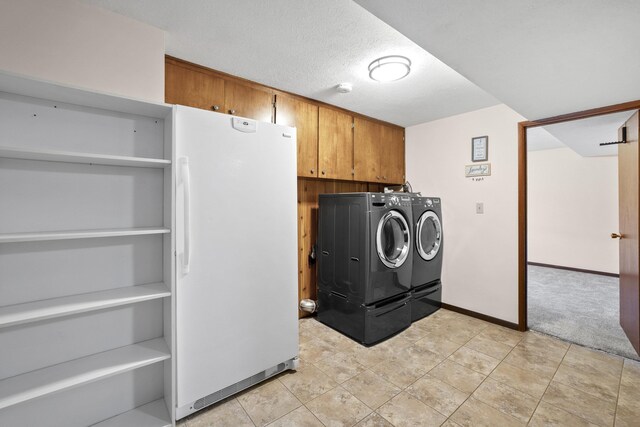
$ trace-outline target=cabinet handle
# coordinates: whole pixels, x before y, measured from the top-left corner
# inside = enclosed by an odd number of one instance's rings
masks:
[[[312,174],[314,174],[314,169],[311,169],[310,172]]]
[[[214,111],[218,111],[220,107],[218,105],[214,105],[210,108]]]
[[[379,180],[382,178],[380,176],[376,176],[376,179]]]
[[[386,181],[388,179],[386,178],[388,177],[384,176],[381,178]]]
[[[322,170],[321,173],[323,175],[325,175],[325,170]]]
[[[236,112],[236,110],[232,109],[230,109],[229,112],[229,114],[234,115]]]

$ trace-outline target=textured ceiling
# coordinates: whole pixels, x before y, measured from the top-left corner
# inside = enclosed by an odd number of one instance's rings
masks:
[[[523,116],[532,120],[639,99],[640,95],[640,57],[637,53],[640,36],[640,0],[537,0],[533,1],[499,0],[355,0],[360,4]]]
[[[187,1],[167,0],[83,0],[83,2],[105,8],[162,29],[166,31],[166,52],[170,55],[271,86],[332,104],[376,118],[404,126],[417,124],[497,104],[498,101],[398,32],[350,0],[275,0],[265,1],[191,0]],[[406,55],[414,63],[409,77],[399,81],[383,84],[369,80],[367,66],[376,58],[392,54]],[[339,95],[334,87],[340,82],[352,82],[353,93]]]
[[[535,150],[555,148],[566,146],[572,149],[580,155],[585,157],[604,156],[617,156],[617,145],[599,146],[601,142],[618,141],[618,130],[633,113],[629,111],[616,113],[550,125],[538,128],[529,128],[527,136],[528,150]]]

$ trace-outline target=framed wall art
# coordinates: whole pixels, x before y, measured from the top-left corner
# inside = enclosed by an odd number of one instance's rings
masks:
[[[488,136],[481,136],[472,138],[472,162],[479,162],[488,161]]]

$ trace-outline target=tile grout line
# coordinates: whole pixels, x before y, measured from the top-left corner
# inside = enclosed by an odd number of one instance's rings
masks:
[[[379,378],[383,381],[401,390],[397,393],[396,393],[390,398],[381,404],[376,408],[370,408],[376,413],[378,409],[399,395],[403,390],[402,388],[389,381],[388,381],[375,372],[369,369],[366,369],[374,375]],[[369,407],[366,403],[362,402],[364,404],[368,407]],[[359,400],[357,396],[353,395]],[[354,394],[350,392],[352,395]]]
[[[543,400],[543,398],[551,384],[560,367],[570,348],[570,346],[569,346],[563,355],[563,356],[555,370],[553,376],[551,376],[550,380],[541,396],[540,396],[532,414],[527,422],[527,425],[531,420],[531,419],[535,414],[540,404]]]
[[[463,343],[453,342],[459,347],[447,356],[439,353],[435,353],[439,357],[445,357],[430,369],[422,374],[405,387],[399,386],[383,377],[372,369],[379,365],[392,361],[395,356],[397,350],[414,347],[422,353],[422,351],[431,351],[428,347],[422,348],[415,347],[417,342],[429,337],[432,332],[420,330],[426,334],[419,339],[414,341],[406,339],[408,346],[386,348],[379,354],[384,355],[383,360],[376,364],[370,366],[362,364],[358,361],[359,357],[352,353],[353,347],[342,347],[342,343],[339,342],[333,343],[333,337],[327,337],[330,341],[323,341],[319,336],[309,342],[313,344],[316,342],[326,344],[327,348],[331,348],[332,353],[318,359],[315,363],[309,362],[308,363],[336,384],[334,387],[324,392],[304,403],[286,386],[278,375],[274,378],[293,396],[300,405],[283,415],[272,421],[270,421],[268,425],[276,422],[302,407],[309,411],[319,423],[326,426],[307,405],[309,403],[332,391],[335,391],[338,387],[344,392],[355,398],[358,402],[371,411],[361,419],[356,421],[354,425],[375,414],[376,414],[386,421],[393,425],[392,423],[381,415],[378,410],[405,391],[409,395],[445,418],[445,422],[450,419],[453,423],[452,417],[473,397],[479,402],[492,408],[504,415],[515,420],[521,420],[514,416],[502,411],[495,406],[480,399],[475,398],[474,394],[480,388],[502,363],[515,368],[522,369],[518,365],[505,361],[510,356],[519,345],[530,344],[535,348],[531,342],[527,341],[527,332],[523,333],[519,339],[506,355],[500,359],[484,352],[466,346],[472,341],[489,329],[492,325],[487,325],[478,331]],[[469,394],[462,403],[458,405],[451,415],[447,416],[411,393],[408,390],[419,381],[429,375],[435,369],[445,362],[449,362],[455,365],[485,376],[476,387]],[[343,385],[367,371],[399,390],[399,391],[376,408],[372,408],[344,387]],[[336,381],[322,369],[315,364],[322,363],[335,357],[335,354],[342,354],[350,360],[353,359],[357,366],[363,370],[354,374],[340,383]],[[498,362],[494,368],[487,374],[468,367],[449,358],[463,347],[472,350],[482,355],[496,359]],[[555,378],[563,365],[570,350],[574,344],[577,348],[584,348],[582,346],[559,339],[559,341],[568,345],[551,376],[547,385],[539,398],[537,398],[537,403],[527,421],[529,423],[539,408],[553,381],[555,381],[560,385],[584,394],[598,400],[606,401],[573,385],[567,384]],[[617,394],[614,402],[612,396],[608,394],[610,404],[614,403],[613,420],[614,424],[616,422],[618,406],[622,384],[622,379],[624,375],[625,362],[627,358],[622,357],[622,366],[618,378]],[[592,422],[580,414],[567,410],[545,401],[546,404],[557,410],[567,414],[575,416],[587,422]],[[492,380],[496,382],[518,391],[528,396],[535,402],[536,397],[511,386],[509,382],[502,381],[492,378]],[[257,426],[256,424],[238,398],[234,397],[240,406],[252,425]],[[184,427],[189,427],[194,420],[187,416],[184,423]],[[549,337],[554,340],[558,338],[543,334],[539,334],[533,331],[532,336]],[[433,377],[457,390],[466,394],[467,393],[452,385],[436,377]],[[483,338],[510,346],[502,341],[483,336]],[[546,360],[554,360],[548,357],[543,356]],[[598,351],[607,355],[610,353]],[[322,353],[326,353],[324,347]],[[336,332],[334,329],[329,332]],[[549,346],[552,349],[556,346]],[[397,335],[401,336],[402,332]]]
[[[569,388],[573,390],[587,395],[590,397],[600,401],[604,401],[604,400],[596,397],[588,393],[573,386],[564,384],[564,383],[558,381],[559,384],[565,387]],[[588,420],[582,416],[580,415],[575,414],[565,409],[559,407],[548,402],[544,402],[562,411],[576,416],[592,424],[596,424],[592,421]],[[546,394],[546,389],[545,392]]]
[[[544,395],[546,395],[547,391],[551,385],[558,371],[570,349],[572,344],[570,344],[562,358],[548,384],[538,402],[534,411],[532,415],[533,416],[537,410],[541,402],[543,402]],[[556,406],[548,402],[544,402],[555,408],[570,414],[576,415],[572,413]],[[580,418],[590,423],[592,422],[585,418],[578,416]]]
[[[332,389],[325,392],[313,399],[312,399],[308,402],[307,403],[309,403],[326,394],[338,388],[340,388],[344,391],[348,393],[361,403],[366,407],[372,411],[367,414],[367,415],[360,420],[357,420],[354,425],[354,426],[361,421],[368,417],[372,413],[376,411],[376,410],[371,408],[343,387],[342,388],[341,384],[337,383],[337,386]],[[315,414],[311,409],[307,407],[305,402],[305,404],[302,405],[313,414],[316,419],[322,424],[326,426]]]
[[[456,409],[448,418],[447,416],[447,420],[450,420],[455,414],[473,395],[478,388],[484,383],[491,373],[496,369],[499,364],[489,373],[476,387],[467,397]],[[512,349],[501,361],[501,363],[522,340],[522,337],[520,340]],[[477,336],[480,332],[470,339],[467,343]],[[464,392],[463,391],[454,386],[451,386],[458,390],[462,392]],[[451,361],[451,362],[460,365],[458,366],[463,366],[452,360]],[[486,404],[486,403],[480,400],[478,400],[484,404]],[[475,372],[477,372],[477,371],[467,368]],[[451,421],[455,423],[455,422],[456,421],[452,420]],[[465,345],[466,345],[466,343],[461,346],[461,347]],[[447,358],[444,360],[448,360],[448,356]],[[487,404],[489,406],[493,408],[492,406]],[[500,412],[504,414],[503,412],[498,410]],[[504,415],[511,416],[507,414],[506,414]],[[483,375],[485,374],[480,373]],[[515,420],[515,417],[511,417],[514,418]]]
[[[305,403],[302,404],[306,407],[307,404],[330,392],[331,391],[335,390],[336,388],[340,386],[340,384],[337,384],[336,387],[331,388],[331,389],[326,391],[322,393]],[[307,409],[308,409],[311,411],[308,407]]]
[[[305,405],[302,402],[285,384],[280,381],[280,375],[274,378],[285,388],[285,390],[289,392],[300,404],[301,405],[291,410],[274,420],[268,423],[265,427],[269,426],[270,425],[284,417],[303,406]],[[246,411],[240,402],[239,402],[245,411],[246,413]],[[255,423],[254,421],[254,425],[255,427]]]
[[[618,402],[619,402],[621,387],[622,389],[622,379],[624,372],[625,365],[625,361],[623,359],[623,363],[622,368],[620,374],[620,378],[618,386],[618,393],[616,397],[616,402],[614,412],[614,425],[615,425],[617,418]]]
[[[337,387],[341,388],[347,392],[368,408],[372,410],[365,418],[369,416],[373,413],[377,414],[391,424],[393,424],[377,411],[383,406],[399,395],[403,392],[405,392],[409,395],[444,417],[445,417],[445,423],[448,418],[445,414],[443,414],[409,393],[407,389],[416,382],[428,374],[435,366],[433,368],[422,375],[406,387],[399,386],[396,384],[385,379],[371,369],[371,367],[359,364],[365,368],[365,371],[369,371],[400,390],[399,392],[389,399],[383,403],[376,409],[370,407],[363,402],[350,392],[344,388],[342,384],[346,383],[361,373],[355,375],[346,380],[342,383],[337,383]],[[480,333],[485,330],[488,326],[481,330],[463,344],[460,345],[459,349]],[[411,347],[419,340],[415,341],[410,341],[410,344],[405,347],[402,347],[402,349]],[[390,361],[386,359],[374,365],[374,367]],[[318,367],[314,364],[314,366],[322,372],[326,374],[322,369]],[[437,366],[449,357],[449,355],[436,365]],[[357,423],[363,420],[358,420]],[[440,353],[436,355],[441,356]]]
[[[522,341],[522,338],[504,358],[503,358],[498,366],[496,366],[488,376],[487,374],[487,378],[491,377],[490,376],[500,364],[504,363],[510,366],[524,371],[524,369],[520,368],[520,367],[510,363],[509,362],[505,360],[508,356]],[[528,393],[518,389],[512,386],[508,383],[494,378],[492,378],[492,380],[498,382],[524,394],[525,394],[533,399],[537,399],[539,405],[539,401],[543,398],[542,397],[538,398]],[[564,358],[564,355],[556,369],[556,372]],[[553,376],[552,376],[548,383],[550,383],[553,378]],[[545,393],[547,388],[549,384],[545,387]],[[553,375],[556,376],[555,375],[555,371]],[[543,394],[544,396],[544,391]]]
[[[254,426],[255,427],[257,427],[256,423],[254,421],[248,413],[240,401],[237,397],[234,397],[234,401],[235,399],[243,411],[247,416],[250,421]]]
[[[599,396],[605,396],[609,397],[612,402],[614,398],[614,397],[610,395],[603,393],[600,395],[596,395],[591,392],[582,389],[577,387],[577,386],[570,384],[568,384],[560,380],[556,380],[558,383],[564,386],[572,389],[589,396],[589,397],[602,401],[606,401],[608,400],[601,397]],[[617,406],[617,398],[619,394],[620,383],[618,386],[618,391],[615,397],[616,403]],[[555,372],[554,375],[555,377]]]
[[[413,395],[409,392],[406,390],[412,385],[416,383],[414,382],[404,390],[402,391],[404,391],[412,397],[419,401],[428,407],[444,417],[445,417],[445,423],[449,418],[451,416],[448,416],[439,411],[435,408],[432,407],[432,406]],[[416,382],[425,377],[429,373],[426,373],[416,381]],[[446,383],[444,383],[448,385],[450,384]],[[454,388],[456,387],[450,386]],[[464,402],[460,405],[461,406]],[[450,414],[453,415],[453,414],[454,413]]]

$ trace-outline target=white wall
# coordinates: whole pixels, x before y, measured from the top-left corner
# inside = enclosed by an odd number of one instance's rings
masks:
[[[406,128],[406,160],[407,176],[414,189],[427,196],[438,196],[442,197],[444,240],[443,275],[443,302],[514,323],[518,320],[518,301],[517,252],[518,246],[517,177],[517,123],[525,119],[503,104]],[[479,182],[465,177],[465,165],[471,164],[471,137],[489,136],[489,160],[493,173]],[[484,202],[484,214],[475,214],[475,202]]]
[[[618,241],[610,238],[610,233],[618,231],[618,190],[617,157],[582,157],[569,148],[528,152],[528,261],[612,273],[619,273],[618,248]]]
[[[21,74],[74,86],[141,99],[160,102],[164,102],[164,32],[159,29],[107,11],[71,0],[0,0],[0,70]]]

